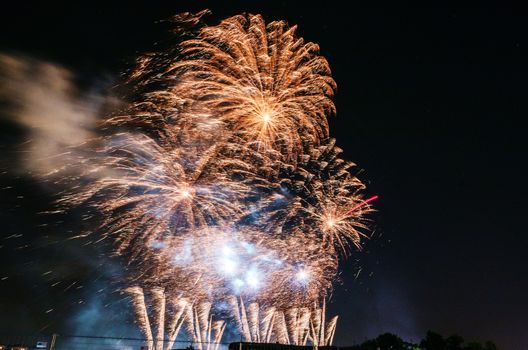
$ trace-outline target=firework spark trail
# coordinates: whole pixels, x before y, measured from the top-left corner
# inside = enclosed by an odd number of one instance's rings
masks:
[[[327,324],[326,319],[326,306],[323,302],[323,307],[313,310],[311,316],[310,321],[309,336],[312,343],[314,347],[321,346],[328,346],[332,344],[337,322],[338,316],[333,316]]]
[[[309,326],[309,322],[311,313],[308,308],[295,308],[288,310],[287,316],[288,318],[288,327],[290,334],[290,338],[295,345],[305,345],[308,337]]]
[[[157,331],[155,346],[156,350],[163,350],[164,338],[165,323],[166,305],[166,299],[164,290],[161,288],[154,288],[151,293],[152,293],[153,302],[156,315],[155,319],[156,323],[155,327]]]
[[[132,297],[132,301],[134,305],[134,309],[136,313],[136,321],[138,322],[141,329],[145,335],[148,345],[148,349],[152,349],[153,343],[153,336],[146,305],[145,300],[144,292],[140,287],[134,286],[135,287],[130,287],[125,290]]]
[[[128,266],[127,283],[141,285],[152,294],[157,343],[156,350],[162,350],[166,320],[170,347],[185,323],[192,338],[204,350],[205,342],[221,340],[226,322],[213,320],[211,316],[217,301],[229,301],[239,330],[246,340],[259,342],[274,339],[282,343],[305,345],[309,340],[315,345],[331,344],[337,318],[326,324],[325,308],[313,307],[325,302],[338,272],[338,259],[351,253],[351,248],[359,248],[367,226],[366,215],[372,211],[370,204],[377,196],[363,200],[364,185],[351,172],[355,165],[342,159],[342,151],[329,136],[327,117],[336,112],[332,99],[336,87],[327,62],[319,53],[319,47],[298,37],[295,26],[290,27],[283,21],[265,23],[261,15],[232,16],[213,26],[198,27],[186,34],[192,36],[167,51],[142,56],[127,82],[135,93],[128,107],[101,121],[96,137],[84,142],[77,153],[83,171],[67,178],[73,185],[58,203],[63,208],[83,205],[99,214],[101,234],[96,241],[111,239],[115,247],[114,254],[124,256]],[[127,291],[131,294],[140,325],[150,342],[154,341],[142,287],[131,287]],[[202,12],[194,16],[188,13],[179,17],[188,25],[200,25]]]
[[[272,334],[276,313],[276,311],[274,307],[268,307],[264,312],[264,317],[262,318],[261,325],[261,337],[262,337],[261,341],[265,343],[270,343]]]
[[[188,308],[187,317],[187,324],[188,330],[191,335],[193,342],[195,342],[199,350],[217,350],[226,326],[225,321],[221,320],[217,321],[213,321],[213,317],[211,311],[212,304],[208,302],[204,302]]]
[[[379,198],[379,196],[375,195],[365,200],[358,204],[347,212],[347,214],[349,214],[354,211],[362,207],[375,200]]]
[[[241,334],[245,339],[246,341],[253,342],[252,334],[251,334],[248,322],[248,318],[244,304],[240,297],[240,304],[235,296],[230,296],[228,300],[229,300],[239,330]]]
[[[333,344],[333,341],[335,333],[338,317],[337,315],[333,317],[332,318],[328,324],[326,332],[326,336],[324,346],[329,346]]]
[[[256,340],[256,342],[261,342],[260,337],[260,330],[259,305],[256,303],[251,303],[248,308],[249,320],[249,322],[251,326],[250,330],[252,338]]]
[[[285,315],[283,311],[277,311],[276,333],[277,341],[282,344],[291,344],[290,342],[290,338],[288,334],[288,331],[286,319]]]
[[[149,348],[164,350],[170,350],[187,319],[188,311],[192,306],[186,298],[175,298],[167,300],[167,294],[162,288],[154,287],[145,296],[145,291],[139,286],[125,288],[124,292],[129,294],[133,302],[136,313],[136,319],[146,337]],[[168,338],[165,338],[165,330],[167,330]],[[152,337],[155,330],[156,338]],[[165,343],[167,344],[164,348]]]
[[[314,317],[314,314],[320,313],[320,309],[311,310],[307,308],[293,308],[285,311],[274,311],[275,327],[273,334],[279,343],[306,346],[309,340],[315,345],[317,340],[314,340],[314,330],[312,318]]]
[[[274,307],[262,308],[258,303],[253,302],[246,308],[242,299],[231,295],[228,299],[238,328],[245,341],[250,342],[260,342],[269,343],[273,334],[273,330],[276,314],[276,310]]]
[[[168,341],[166,346],[166,350],[171,350],[182,327],[184,323],[185,319],[186,309],[192,307],[187,299],[179,299],[176,301],[172,301],[175,311],[173,311],[172,320],[168,327],[169,335]]]

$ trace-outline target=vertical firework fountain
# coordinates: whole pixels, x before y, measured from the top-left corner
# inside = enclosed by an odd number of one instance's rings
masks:
[[[171,350],[181,329],[188,316],[188,311],[193,307],[186,298],[167,299],[165,292],[162,288],[158,287],[151,288],[149,292],[150,300],[148,300],[143,289],[137,285],[124,290],[131,297],[136,313],[136,320],[146,338],[148,349],[159,350]]]
[[[226,326],[225,320],[214,321],[211,312],[212,303],[208,302],[202,302],[187,309],[187,321],[189,333],[190,333],[194,342],[199,350],[217,350],[220,344],[220,342]]]
[[[326,346],[332,344],[338,317],[335,316],[326,324],[326,307],[324,303],[322,308],[316,308],[312,309],[304,308],[294,308],[290,309],[285,312],[277,310],[273,307],[263,309],[259,307],[258,303],[252,302],[247,308],[241,299],[231,296],[229,300],[238,329],[245,342],[269,343],[273,341],[285,344],[300,345],[305,346],[309,341],[314,346]]]
[[[228,298],[233,311],[235,321],[240,333],[246,342],[270,343],[276,315],[276,311],[274,307],[270,307],[262,310],[257,302],[252,303],[246,308],[242,299],[232,296]]]
[[[321,308],[316,309],[312,312],[312,316],[310,320],[310,339],[314,347],[315,346],[328,346],[332,345],[336,327],[337,323],[338,316],[333,316],[327,324],[326,321],[326,305],[324,302],[321,310]]]
[[[134,307],[136,314],[136,321],[145,335],[148,347],[149,350],[153,348],[154,342],[151,326],[146,304],[144,292],[140,287],[135,286],[133,287],[128,287],[125,291],[130,294]]]

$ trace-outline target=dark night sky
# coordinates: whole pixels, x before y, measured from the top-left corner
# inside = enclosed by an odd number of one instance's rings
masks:
[[[150,50],[154,42],[166,36],[167,26],[155,22],[179,12],[210,8],[214,11],[208,22],[243,11],[262,13],[267,20],[282,19],[299,26],[299,34],[321,45],[322,54],[328,58],[339,89],[335,100],[338,112],[330,123],[331,133],[345,151],[345,157],[360,165],[370,194],[379,194],[372,241],[367,242],[365,252],[354,255],[343,268],[342,284],[336,287],[330,310],[341,315],[337,331],[337,344],[351,344],[390,330],[407,339],[419,340],[429,328],[444,334],[458,333],[468,339],[496,341],[503,349],[528,349],[528,261],[525,216],[527,190],[524,171],[526,158],[525,130],[521,122],[527,114],[527,20],[520,8],[367,8],[322,1],[317,5],[289,2],[272,2],[215,6],[199,1],[192,2],[173,1],[157,5],[150,1],[137,6],[109,1],[105,5],[73,4],[68,6],[32,5],[21,1],[9,9],[3,8],[0,17],[0,51],[56,62],[76,72],[81,83],[87,86],[114,79],[138,53]],[[89,268],[99,253],[67,244],[48,244],[62,234],[58,226],[39,227],[46,219],[35,213],[47,209],[52,199],[51,191],[29,179],[15,176],[10,168],[1,178],[0,191],[0,216],[3,240],[0,244],[0,277],[9,277],[0,281],[0,331],[34,332],[47,325],[43,332],[62,331],[70,298],[93,303],[88,291],[100,282]],[[52,268],[85,277],[84,290],[55,293],[45,272]],[[24,141],[24,132],[5,122],[0,123],[0,149],[6,161],[14,157],[16,145]],[[70,313],[81,312],[83,304],[71,308]],[[358,279],[353,279],[358,266],[363,267]],[[64,311],[59,312],[44,313],[51,308]]]

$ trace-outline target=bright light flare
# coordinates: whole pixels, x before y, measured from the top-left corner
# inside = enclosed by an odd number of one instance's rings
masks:
[[[237,272],[239,263],[238,264],[238,259],[233,250],[228,246],[224,246],[222,249],[222,254],[221,258],[219,262],[219,267],[223,273],[227,274],[228,275],[233,275]]]
[[[304,267],[300,267],[295,276],[296,281],[303,286],[308,284],[310,279],[310,275],[308,270]]]
[[[190,190],[184,189],[186,190],[182,190],[181,194],[183,198],[186,198],[187,199],[192,197],[192,194]]]
[[[256,289],[260,287],[262,282],[260,277],[262,277],[260,271],[254,268],[252,268],[247,271],[245,278],[245,281],[249,287],[253,288],[251,289]]]
[[[262,119],[265,124],[268,124],[272,119],[271,115],[267,112],[266,112],[262,114]]]

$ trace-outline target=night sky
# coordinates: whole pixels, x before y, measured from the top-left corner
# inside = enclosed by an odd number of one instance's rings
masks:
[[[143,6],[108,1],[102,5],[70,3],[67,7],[20,2],[0,11],[0,52],[20,55],[61,65],[74,72],[81,90],[101,90],[119,81],[119,73],[128,68],[136,55],[156,48],[155,43],[168,39],[168,24],[160,21],[180,12],[209,8],[214,12],[206,21],[216,23],[220,18],[246,11],[263,14],[266,20],[284,19],[299,26],[298,34],[321,45],[321,53],[328,59],[339,88],[335,99],[338,115],[330,119],[330,130],[347,158],[363,169],[360,178],[367,183],[367,194],[381,196],[375,203],[372,239],[366,242],[364,252],[356,253],[342,264],[342,273],[331,300],[330,311],[340,315],[336,336],[337,345],[350,345],[389,331],[418,342],[429,328],[447,336],[455,332],[470,340],[493,340],[503,349],[528,349],[528,240],[525,217],[527,189],[525,180],[526,144],[525,128],[528,68],[526,16],[520,8],[365,8],[324,1],[315,6],[299,2],[245,2],[216,5],[200,1],[143,2]],[[112,312],[130,307],[113,290],[111,279],[120,271],[110,262],[100,265],[107,247],[86,246],[63,239],[79,229],[79,219],[53,217],[38,213],[51,208],[55,190],[26,176],[19,168],[20,148],[27,136],[22,128],[0,118],[0,233],[0,333],[99,333],[121,335],[122,325],[112,327],[109,320],[124,319],[129,316]]]

